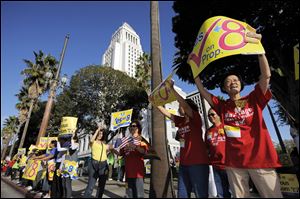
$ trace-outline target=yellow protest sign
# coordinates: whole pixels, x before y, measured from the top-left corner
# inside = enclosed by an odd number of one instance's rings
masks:
[[[18,148],[18,154],[26,154],[26,148]]]
[[[51,160],[47,162],[48,164],[48,179],[49,181],[53,181],[53,179],[55,168],[55,164],[54,160]]]
[[[295,73],[295,80],[298,80],[299,78],[299,44],[298,44],[294,46],[294,57]]]
[[[133,109],[131,109],[127,110],[118,112],[115,112],[111,114],[111,119],[110,130],[114,131],[121,127],[125,127],[130,125],[131,121],[131,120]]]
[[[38,172],[39,168],[41,164],[41,161],[39,160],[34,160],[30,159],[27,164],[25,168],[25,170],[22,177],[29,180],[33,180],[34,181]]]
[[[262,45],[259,40],[252,38],[246,37],[246,32],[256,32],[253,28],[244,22],[239,21],[234,19],[222,16],[217,16],[208,19],[203,23],[199,31],[192,53],[190,54],[187,62],[190,64],[194,77],[198,76],[205,67],[210,63],[218,59],[228,56],[239,54],[261,54],[265,53],[264,49]]]
[[[279,174],[280,180],[281,190],[282,192],[295,193],[299,193],[299,183],[296,174]]]
[[[174,72],[168,76],[164,81],[160,83],[160,85],[153,90],[149,97],[150,102],[155,106],[161,106],[168,103],[176,100],[176,98],[174,94],[170,88],[170,81],[172,81],[171,79],[174,73]]]
[[[77,179],[78,177],[78,163],[76,161],[64,160],[62,168],[62,170],[61,174],[65,177],[70,177],[72,179]]]
[[[39,143],[37,147],[39,150],[45,150],[47,148],[48,142],[48,137],[40,137],[40,139]]]
[[[61,123],[60,131],[60,135],[67,134],[74,134],[76,130],[76,127],[78,118],[76,117],[63,117]]]

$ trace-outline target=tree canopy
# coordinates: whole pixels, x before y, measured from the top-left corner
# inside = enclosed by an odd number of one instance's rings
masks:
[[[78,122],[77,127],[80,129],[95,130],[97,122],[104,121],[107,126],[109,126],[111,113],[133,108],[133,119],[138,117],[138,114],[141,108],[147,107],[148,103],[147,95],[144,89],[138,86],[137,81],[133,78],[131,78],[122,72],[113,69],[109,67],[105,67],[96,65],[93,65],[82,68],[73,75],[71,79],[70,84],[58,97],[54,107],[54,111],[50,121],[51,131],[58,131],[62,117],[67,116],[71,116],[78,117]]]
[[[279,110],[283,113],[282,118],[284,120],[293,118],[299,121],[299,107],[298,103],[299,99],[299,80],[295,81],[294,58],[293,47],[299,43],[299,29],[297,28],[299,21],[299,1],[293,0],[289,1],[281,0],[257,1],[220,1],[214,0],[208,1],[199,6],[195,4],[197,2],[191,2],[176,0],[173,5],[173,9],[177,14],[173,19],[173,32],[176,34],[175,39],[175,45],[178,49],[175,55],[173,67],[178,68],[177,74],[179,78],[190,83],[194,83],[194,81],[190,67],[187,63],[187,59],[192,50],[199,30],[204,21],[210,17],[219,16],[224,16],[245,22],[257,30],[257,33],[262,34],[262,43],[265,49],[269,64],[272,70],[271,89],[276,100],[280,103]],[[203,85],[208,89],[218,88],[223,75],[229,71],[238,71],[246,85],[252,84],[257,82],[260,74],[257,56],[251,55],[234,55],[217,60],[209,64],[202,72],[200,76],[203,81]],[[278,72],[278,68],[282,71],[283,75]],[[286,117],[287,112],[290,116]]]

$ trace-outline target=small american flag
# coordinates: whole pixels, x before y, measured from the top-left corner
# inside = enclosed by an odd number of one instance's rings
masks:
[[[132,142],[133,138],[131,136],[129,137],[124,137],[121,139],[121,143],[119,147],[118,146],[118,150],[120,150],[125,147],[128,143]]]
[[[138,138],[133,138],[133,144],[139,146],[141,144],[141,140]]]
[[[121,139],[121,143],[117,149],[119,151],[123,148],[129,143],[133,143],[134,145],[138,145],[138,147],[141,143],[141,140],[139,138],[135,138],[135,137],[130,136],[128,137],[124,137]]]

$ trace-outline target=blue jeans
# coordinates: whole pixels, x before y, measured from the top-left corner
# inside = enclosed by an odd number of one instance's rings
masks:
[[[216,169],[218,168],[213,167],[214,178],[217,191],[217,197],[220,198],[231,198],[231,193],[228,191],[230,190],[229,185],[228,179],[227,175],[226,170]]]
[[[94,168],[93,163],[92,161],[97,161],[92,159],[92,160],[89,160],[88,169],[89,177],[88,181],[88,185],[87,186],[83,197],[86,198],[91,198],[91,197],[93,190],[94,187],[97,181],[98,178],[98,187],[96,195],[96,198],[102,198],[104,191],[104,190],[106,183],[107,178],[107,174],[101,175],[99,175],[99,171]]]
[[[193,190],[194,194],[195,192],[196,198],[208,198],[208,190],[209,170],[209,166],[207,165],[202,165],[198,164],[200,165],[195,165],[185,166],[181,165],[179,166],[178,183],[178,198],[189,198],[191,197],[191,193]]]

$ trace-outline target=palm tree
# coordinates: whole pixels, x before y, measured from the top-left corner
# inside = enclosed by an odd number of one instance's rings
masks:
[[[28,95],[28,87],[24,86],[22,86],[19,93],[14,96],[17,96],[19,101],[16,105],[16,107],[19,111],[18,120],[19,121],[18,124],[17,129],[13,136],[17,136],[19,133],[21,128],[25,122],[27,117],[28,112],[30,108],[31,101]],[[10,150],[9,157],[12,157],[12,155],[16,141],[15,142],[14,141]]]
[[[38,97],[49,89],[49,81],[46,80],[45,74],[49,71],[53,73],[55,73],[57,69],[55,67],[57,63],[56,59],[50,55],[45,56],[43,52],[39,50],[39,53],[34,52],[35,58],[35,63],[32,62],[28,60],[24,60],[24,61],[28,67],[22,71],[21,74],[23,74],[27,77],[24,80],[24,85],[29,87],[28,88],[28,96],[30,99],[30,106],[27,114],[27,118],[23,132],[22,137],[20,141],[19,148],[23,148],[22,147],[24,143],[32,111],[38,99]]]
[[[167,146],[166,130],[165,123],[165,119],[163,115],[156,109],[152,109],[152,145],[154,149],[157,153],[161,160],[152,160],[151,165],[151,174],[150,193],[150,197],[153,198],[172,197],[171,192],[171,173],[169,162]],[[151,46],[152,68],[152,88],[156,88],[162,81],[161,63],[160,37],[159,31],[158,2],[156,1],[151,1]]]
[[[137,80],[139,85],[145,89],[148,95],[150,94],[150,90],[151,72],[151,64],[150,55],[144,52],[138,59],[138,63],[136,66],[136,72],[135,76]]]
[[[2,152],[1,159],[2,161],[5,157],[8,146],[9,143],[12,138],[14,138],[13,136],[18,124],[18,118],[15,116],[9,116],[9,117],[5,119],[4,124],[3,132],[4,134],[3,136],[7,138],[7,143]]]

